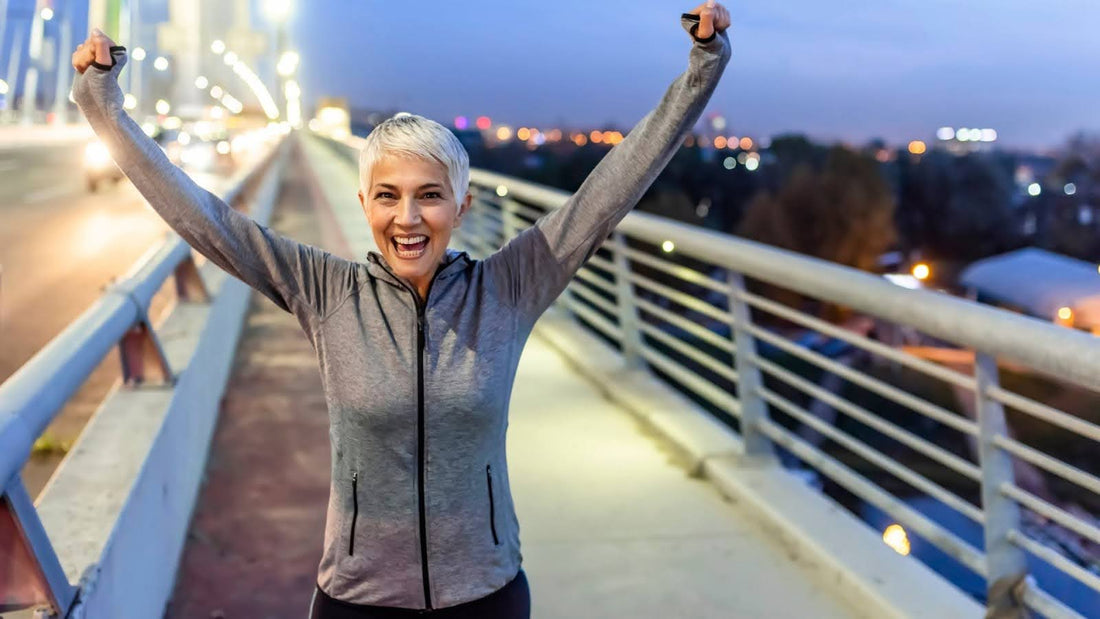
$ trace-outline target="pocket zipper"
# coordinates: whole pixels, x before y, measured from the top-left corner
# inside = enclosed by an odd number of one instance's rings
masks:
[[[500,545],[495,526],[495,510],[492,487],[491,465],[486,465],[486,474],[490,507],[490,524],[494,545]]]
[[[354,547],[356,523],[358,514],[358,506],[357,485],[358,473],[354,471],[352,480],[353,484],[353,519],[352,517],[349,539],[349,548],[348,552],[349,556],[354,556]]]

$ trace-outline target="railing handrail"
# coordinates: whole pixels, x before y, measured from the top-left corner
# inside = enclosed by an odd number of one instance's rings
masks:
[[[172,231],[146,252],[124,276],[112,283],[92,305],[6,380],[0,386],[0,488],[18,472],[29,456],[34,442],[102,360],[120,341],[134,324],[147,312],[153,297],[180,264],[192,257],[190,245]],[[254,178],[265,171],[280,147],[281,141],[266,155],[230,178],[223,200],[231,205]]]
[[[1064,380],[1095,391],[1100,371],[1100,339],[1079,330],[1063,327],[1028,316],[934,291],[903,288],[873,274],[724,233],[695,226],[652,214],[633,211],[618,225],[619,231],[659,246],[666,240],[674,242],[676,252],[733,270],[755,279],[782,283],[785,288],[915,328],[927,334],[1022,363]],[[536,203],[548,209],[560,208],[570,196],[569,192],[483,170],[471,170],[471,182],[487,186],[506,185],[509,197]]]

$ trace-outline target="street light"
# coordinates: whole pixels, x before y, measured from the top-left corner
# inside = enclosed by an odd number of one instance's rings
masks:
[[[216,54],[220,55],[226,52],[226,46],[224,42],[220,40],[216,40],[211,43],[211,51]]]
[[[169,61],[163,56],[158,56],[154,62],[154,68],[158,71],[162,72],[167,70],[169,65]]]
[[[286,51],[280,57],[277,66],[277,71],[281,77],[290,77],[296,70],[300,60],[300,57],[298,53],[293,51]]]
[[[143,61],[146,57],[146,50],[141,47],[136,47],[132,52],[131,57],[136,61]]]
[[[40,15],[43,21],[50,21],[54,16],[54,12],[52,8],[49,7],[45,7],[40,11]]]
[[[269,20],[278,23],[283,23],[288,19],[292,10],[292,4],[291,0],[265,0],[263,8],[265,14]]]
[[[201,90],[205,90],[209,84],[208,79],[204,76],[199,75],[195,80],[195,87]]]
[[[166,115],[170,112],[171,108],[169,102],[163,99],[159,99],[155,104],[155,109],[158,114],[162,115]]]
[[[927,280],[931,274],[931,267],[926,263],[921,262],[915,265],[912,269],[912,275],[917,279],[921,281]]]

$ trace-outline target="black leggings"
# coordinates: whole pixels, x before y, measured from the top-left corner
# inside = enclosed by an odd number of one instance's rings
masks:
[[[423,616],[444,619],[530,619],[530,595],[528,583],[522,568],[514,579],[502,588],[482,598],[454,606],[429,611],[357,604],[336,600],[317,587],[311,609],[310,619],[400,619]]]

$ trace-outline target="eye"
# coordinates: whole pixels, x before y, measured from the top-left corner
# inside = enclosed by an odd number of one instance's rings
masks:
[[[424,196],[426,198],[432,198],[432,196],[441,200],[442,196],[439,192],[435,191],[429,191],[431,192],[427,192]]]
[[[375,197],[378,198],[384,198],[391,199],[395,197],[391,192],[387,191],[382,191],[378,193],[377,193]]]

